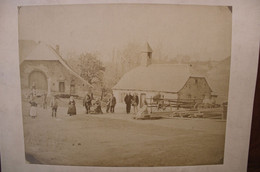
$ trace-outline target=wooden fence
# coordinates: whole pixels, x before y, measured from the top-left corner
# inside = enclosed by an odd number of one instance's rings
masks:
[[[163,116],[174,117],[178,117],[199,118],[209,118],[222,119],[226,119],[227,107],[225,106],[220,105],[216,104],[207,104],[203,103],[203,99],[158,99],[154,100],[153,98],[147,98],[146,101],[147,101],[147,105],[148,113],[153,114],[158,114]]]

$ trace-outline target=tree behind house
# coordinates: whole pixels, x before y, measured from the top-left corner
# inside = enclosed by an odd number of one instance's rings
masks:
[[[104,75],[105,67],[104,67],[102,62],[99,60],[97,55],[96,54],[88,53],[84,53],[79,56],[69,58],[67,61],[72,68],[77,72],[78,72],[80,76],[90,83],[93,87],[92,91],[97,95],[101,95],[101,99],[102,98],[104,93],[102,93],[106,90],[104,84]]]

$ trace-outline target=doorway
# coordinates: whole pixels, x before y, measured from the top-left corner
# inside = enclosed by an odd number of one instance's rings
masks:
[[[140,108],[142,108],[144,104],[144,102],[146,98],[146,94],[145,93],[141,93],[140,96]]]
[[[37,71],[39,70],[35,71],[32,71],[29,75],[29,88],[32,88],[33,86],[38,90],[46,90],[48,89],[47,78],[45,74],[41,71]]]

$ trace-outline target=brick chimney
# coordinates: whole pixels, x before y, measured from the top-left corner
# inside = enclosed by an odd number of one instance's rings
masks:
[[[60,46],[57,44],[55,49],[56,53],[60,55]]]

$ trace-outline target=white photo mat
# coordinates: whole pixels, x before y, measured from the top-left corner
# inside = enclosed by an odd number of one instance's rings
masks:
[[[25,1],[6,1],[0,1],[0,23],[1,27],[0,32],[0,47],[1,57],[0,66],[1,124],[1,154],[2,168],[3,172],[31,172],[35,171],[40,172],[54,171],[56,172],[77,171],[81,172],[86,171],[164,171],[172,171],[181,172],[185,171],[196,172],[245,172],[247,167],[248,150],[249,144],[253,103],[258,62],[260,21],[260,1],[256,0],[249,1],[243,0],[238,1],[226,0],[166,0],[162,1],[156,0],[131,1],[115,0],[90,1],[78,0],[73,1],[65,0],[56,1],[46,0],[33,1],[29,0]],[[232,44],[229,93],[228,116],[227,122],[224,161],[224,165],[210,165],[166,167],[133,167],[129,168],[125,167],[98,167],[43,165],[28,164],[25,162],[24,149],[23,127],[21,107],[21,98],[19,64],[18,39],[18,13],[17,6],[38,5],[85,4],[89,3],[134,3],[171,4],[177,4],[227,6],[232,6]]]

